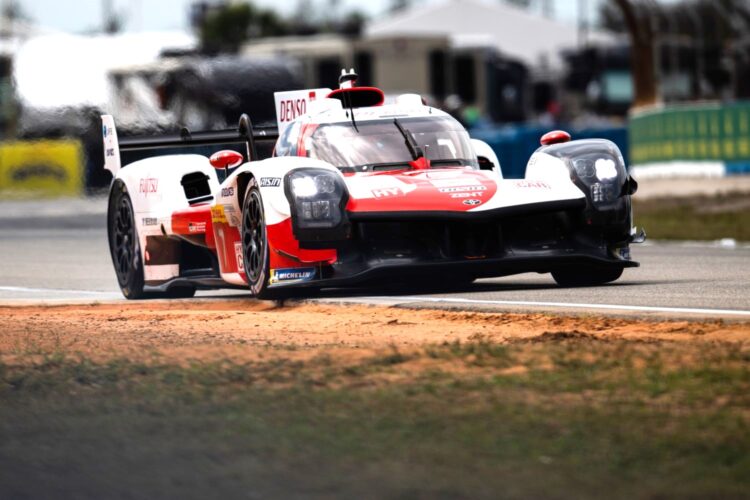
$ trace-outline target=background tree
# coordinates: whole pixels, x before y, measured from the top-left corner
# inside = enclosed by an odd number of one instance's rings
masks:
[[[104,0],[102,5],[103,13],[103,32],[109,34],[114,34],[119,32],[122,30],[124,23],[123,16],[115,10],[112,0]]]
[[[390,0],[388,10],[391,13],[399,12],[408,8],[412,4],[411,0]]]
[[[504,0],[504,2],[510,4],[523,8],[528,8],[531,6],[532,0]]]
[[[214,7],[210,7],[205,10],[198,26],[203,50],[210,53],[223,52],[237,52],[242,44],[248,39],[273,36],[281,36],[289,33],[288,25],[274,10],[259,8],[250,3],[229,3]]]
[[[196,3],[193,7],[192,16],[192,24],[199,33],[203,51],[209,53],[236,53],[248,39],[287,35],[306,36],[321,33],[336,33],[348,36],[358,36],[367,18],[361,11],[355,10],[339,13],[339,0],[329,0],[324,4],[328,7],[321,9],[321,3],[310,0],[299,0],[294,14],[289,18],[282,17],[273,9],[260,8],[249,2],[233,2],[216,5],[205,2]]]
[[[657,82],[655,70],[654,50],[655,44],[654,27],[652,23],[651,9],[636,0],[611,0],[618,7],[629,36],[631,48],[631,68],[634,90],[634,98],[633,107],[640,107],[653,105],[658,102]]]
[[[722,89],[729,90],[732,95],[750,93],[750,84],[746,84],[743,76],[750,73],[750,46],[747,35],[750,31],[750,3],[746,0],[685,0],[678,2],[657,2],[653,0],[611,0],[601,5],[599,15],[601,26],[607,30],[628,34],[631,41],[631,62],[635,93],[635,105],[648,105],[658,101],[658,82],[662,73],[689,72],[693,75],[692,98],[722,98]]]

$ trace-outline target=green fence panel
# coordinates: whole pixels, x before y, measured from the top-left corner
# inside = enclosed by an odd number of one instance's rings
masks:
[[[678,106],[643,112],[631,116],[628,128],[630,151],[633,164],[642,164],[675,161],[719,161],[730,163],[750,164],[750,101],[725,105],[709,104]]]

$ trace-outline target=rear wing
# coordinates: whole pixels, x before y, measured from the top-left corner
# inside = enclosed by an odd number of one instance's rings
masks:
[[[276,142],[279,136],[277,127],[253,127],[249,117],[245,114],[241,114],[237,129],[230,129],[211,131],[190,132],[187,128],[182,128],[179,134],[168,134],[155,136],[133,137],[125,138],[118,141],[114,118],[110,115],[102,115],[102,129],[104,149],[104,168],[112,172],[113,176],[122,168],[120,153],[126,151],[148,150],[166,148],[229,144],[244,144],[246,148],[246,155],[249,161],[259,159],[257,144],[265,142]]]

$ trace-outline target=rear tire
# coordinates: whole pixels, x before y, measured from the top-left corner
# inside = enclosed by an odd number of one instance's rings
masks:
[[[567,269],[563,269],[552,272],[552,276],[559,286],[568,287],[595,286],[615,281],[620,278],[623,272],[623,268],[596,267],[594,266],[578,266]]]
[[[108,232],[110,251],[119,286],[124,297],[128,299],[138,299],[145,298],[144,287],[144,272],[134,215],[132,203],[124,183],[117,181],[113,187],[110,197],[108,213]]]
[[[130,300],[161,298],[189,298],[194,296],[196,291],[195,287],[189,286],[178,286],[170,288],[164,292],[144,292],[144,270],[132,203],[124,183],[117,181],[112,190],[110,197],[108,216],[108,232],[110,251],[119,286],[124,297]]]

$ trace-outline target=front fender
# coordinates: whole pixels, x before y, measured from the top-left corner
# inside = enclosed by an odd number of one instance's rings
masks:
[[[220,198],[224,204],[231,203],[233,209],[240,213],[242,208],[246,187],[250,178],[254,178],[261,192],[265,211],[266,225],[272,225],[280,223],[291,217],[290,205],[284,193],[284,177],[290,172],[299,168],[318,168],[336,172],[341,175],[338,169],[326,162],[320,160],[302,157],[276,157],[260,161],[246,163],[233,172],[222,185],[222,194],[228,194],[227,198]]]

